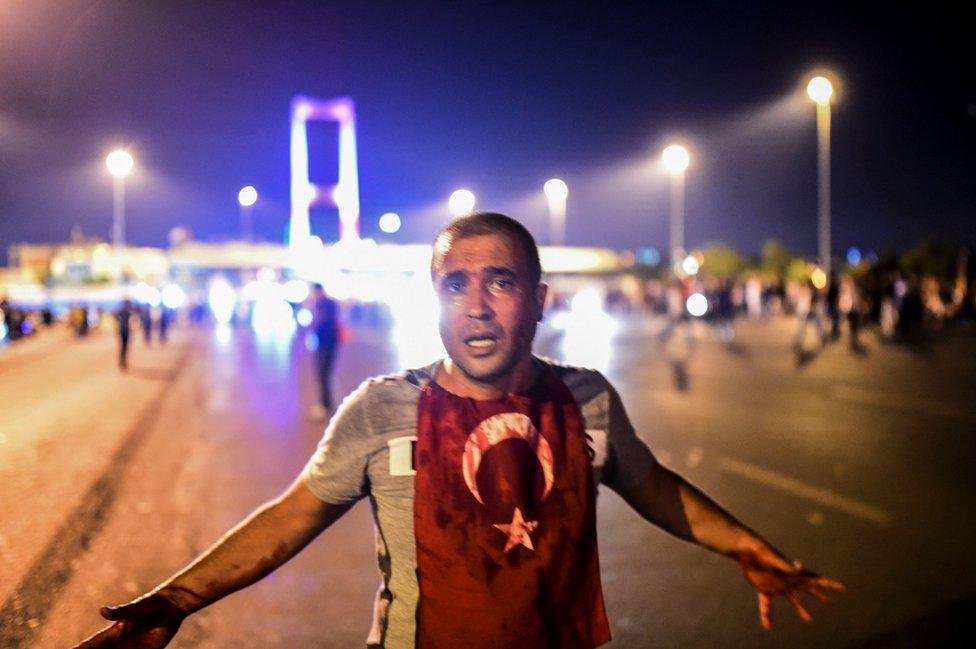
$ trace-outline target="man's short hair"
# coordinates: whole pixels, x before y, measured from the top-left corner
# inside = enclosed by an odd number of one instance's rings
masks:
[[[510,236],[521,251],[528,267],[532,284],[538,284],[541,279],[541,266],[537,244],[532,235],[523,225],[514,219],[503,214],[490,212],[478,212],[455,219],[443,228],[434,240],[431,264],[431,272],[432,278],[440,268],[444,256],[455,241],[464,238],[502,233]]]

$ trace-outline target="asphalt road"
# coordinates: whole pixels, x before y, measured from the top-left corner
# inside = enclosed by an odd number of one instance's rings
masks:
[[[815,622],[803,625],[781,601],[771,633],[759,629],[754,595],[732,562],[672,538],[638,518],[614,493],[601,490],[599,516],[602,575],[614,639],[610,647],[841,647],[972,646],[976,608],[976,519],[976,478],[975,331],[953,331],[920,348],[885,345],[866,335],[866,353],[853,354],[841,342],[798,361],[790,350],[791,322],[740,323],[735,344],[718,344],[705,328],[659,343],[660,319],[624,321],[613,335],[592,323],[561,332],[547,327],[539,335],[539,352],[604,370],[618,387],[637,429],[661,460],[697,484],[792,557],[847,584],[849,591],[826,606],[811,603]],[[0,352],[0,647],[67,647],[100,627],[99,605],[126,601],[150,588],[199,553],[256,506],[290,483],[321,436],[321,427],[304,416],[314,399],[311,362],[300,335],[288,341],[261,338],[242,327],[220,339],[212,329],[182,329],[164,346],[135,343],[129,373],[117,371],[112,332],[97,332],[83,341],[51,333]],[[290,563],[265,580],[188,619],[173,647],[363,647],[377,581],[369,506],[363,502]],[[395,370],[425,346],[411,337],[398,348],[386,331],[360,328],[339,355],[336,392],[347,393],[368,375]]]

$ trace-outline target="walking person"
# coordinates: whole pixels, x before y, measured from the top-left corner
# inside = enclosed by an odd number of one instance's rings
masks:
[[[812,280],[808,278],[805,282],[798,287],[795,308],[797,320],[797,328],[795,332],[793,343],[794,349],[798,355],[804,352],[808,326],[812,323],[814,327],[816,338],[816,343],[819,348],[823,347],[825,341],[824,320],[825,305],[823,292],[815,287]]]
[[[830,325],[829,339],[834,342],[840,338],[841,310],[839,304],[841,287],[839,279],[835,271],[831,271],[826,292],[826,310]]]
[[[333,403],[331,387],[333,367],[340,340],[341,329],[338,303],[327,295],[322,284],[315,284],[313,288],[312,301],[312,325],[317,341],[315,353],[315,365],[319,391],[319,402],[312,406],[310,415],[313,420],[326,421],[332,413]]]
[[[130,300],[125,299],[122,304],[121,308],[116,312],[116,317],[118,324],[118,328],[120,344],[119,351],[119,367],[123,370],[127,370],[127,358],[131,327],[131,320],[134,314],[134,310]]]
[[[138,313],[144,336],[144,340],[147,346],[151,345],[153,322],[151,308],[149,304],[143,304],[138,309]]]
[[[164,305],[160,307],[160,312],[158,321],[159,331],[159,342],[164,345],[167,341],[168,331],[171,320],[174,315],[173,311],[167,306]]]

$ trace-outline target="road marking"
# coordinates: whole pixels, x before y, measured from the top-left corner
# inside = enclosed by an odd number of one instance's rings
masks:
[[[953,404],[906,394],[900,394],[870,389],[858,386],[846,384],[835,384],[830,386],[829,394],[833,398],[862,405],[868,405],[958,419],[967,419],[973,416],[965,409]]]
[[[721,460],[720,465],[722,470],[740,477],[772,487],[795,496],[815,502],[823,506],[832,508],[882,526],[889,526],[892,522],[892,516],[884,509],[841,495],[829,490],[811,485],[762,467],[727,457]]]

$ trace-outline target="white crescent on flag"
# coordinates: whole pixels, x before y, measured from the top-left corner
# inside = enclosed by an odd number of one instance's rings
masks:
[[[484,420],[472,430],[466,442],[462,460],[462,472],[465,483],[478,502],[485,504],[478,490],[476,479],[483,453],[496,444],[510,438],[523,439],[533,448],[542,468],[544,480],[543,500],[550,494],[554,481],[553,459],[551,448],[546,440],[533,425],[530,418],[524,414],[511,412],[496,415]]]

